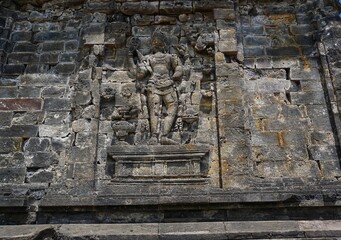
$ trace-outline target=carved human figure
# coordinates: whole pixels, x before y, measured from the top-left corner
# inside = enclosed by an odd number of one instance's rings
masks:
[[[169,138],[168,135],[169,134],[176,117],[178,108],[178,98],[175,86],[175,81],[181,81],[183,73],[182,65],[176,54],[170,54],[166,52],[167,40],[163,34],[159,32],[155,32],[152,37],[151,41],[153,53],[145,56],[138,52],[139,58],[139,62],[137,68],[137,78],[141,80],[148,77],[146,89],[151,135],[151,137],[148,143],[154,145],[159,143],[162,144],[177,144],[177,142]],[[161,118],[163,105],[166,109],[166,114],[161,127]]]

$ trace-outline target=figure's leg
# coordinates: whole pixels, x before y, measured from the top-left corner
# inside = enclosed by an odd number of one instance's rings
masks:
[[[173,125],[177,114],[178,106],[178,100],[176,91],[172,91],[172,92],[162,97],[165,104],[167,111],[167,116],[165,117],[164,124],[162,132],[162,136],[166,137],[169,133]]]
[[[150,123],[151,137],[150,144],[157,144],[158,134],[158,127],[159,115],[158,117],[160,105],[162,103],[161,100],[161,96],[160,96],[151,92],[148,92],[148,99],[149,117]]]

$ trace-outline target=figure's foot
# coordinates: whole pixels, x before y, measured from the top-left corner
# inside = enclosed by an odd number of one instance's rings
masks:
[[[165,137],[161,137],[161,139],[160,143],[163,145],[178,145],[179,143],[169,138]]]
[[[158,144],[157,137],[153,136],[155,137],[151,137],[148,142],[149,145],[157,145]]]

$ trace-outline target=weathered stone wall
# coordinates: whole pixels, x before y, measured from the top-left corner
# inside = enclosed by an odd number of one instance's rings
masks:
[[[338,207],[340,167],[339,62],[339,28],[336,3],[317,1],[188,1],[32,1],[0,1],[0,142],[1,224],[92,222],[152,222],[182,220],[247,220],[247,208],[254,207],[255,216],[269,221],[269,215],[278,213],[280,219],[296,218],[305,219],[317,218],[327,201],[332,206],[323,217],[327,219],[339,218],[340,214],[330,215]],[[164,37],[169,56],[176,58],[182,69],[181,80],[175,83],[177,109],[175,118],[166,140],[177,145],[164,145],[159,131],[159,145],[150,145],[152,136],[147,79],[138,80],[140,64],[149,62],[154,56],[152,40],[156,32]],[[159,130],[167,124],[168,108],[166,99],[158,105]],[[195,210],[189,207],[183,215],[175,213],[189,203],[197,206]],[[303,206],[316,206],[317,212],[311,213]],[[143,210],[140,205],[150,206]],[[266,207],[265,202],[274,203]]]

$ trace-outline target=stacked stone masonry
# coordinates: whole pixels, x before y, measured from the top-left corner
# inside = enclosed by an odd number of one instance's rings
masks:
[[[329,0],[278,1],[226,0],[142,1],[72,0],[59,1],[41,0],[6,0],[0,2],[0,224],[133,222],[257,220],[300,219],[340,219],[340,139],[341,133],[340,26],[338,16],[339,3]],[[247,208],[254,208],[255,218],[247,217]],[[185,209],[183,215],[175,213],[180,209]]]

